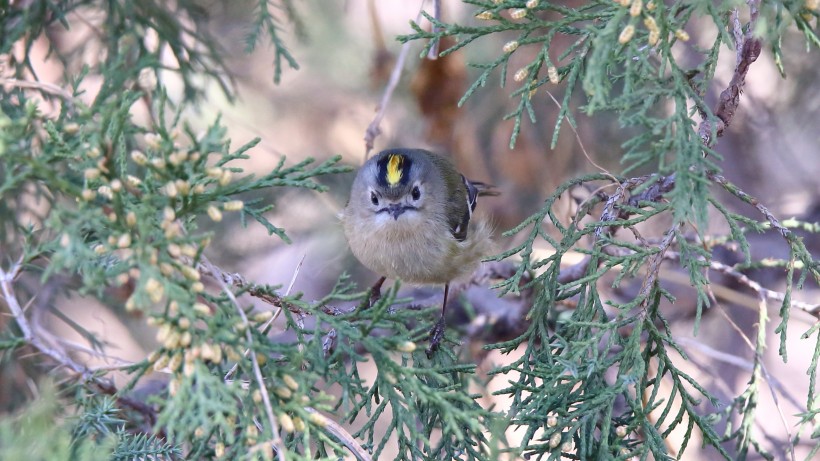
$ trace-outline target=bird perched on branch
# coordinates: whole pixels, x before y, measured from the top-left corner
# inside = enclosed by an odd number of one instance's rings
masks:
[[[386,150],[369,159],[360,169],[353,183],[350,198],[342,214],[344,230],[352,252],[363,265],[382,276],[372,288],[371,299],[377,299],[382,285],[386,278],[397,278],[410,284],[444,284],[444,298],[441,316],[430,332],[430,344],[427,350],[428,356],[439,347],[445,328],[445,312],[450,282],[472,273],[483,258],[493,252],[490,226],[485,220],[473,219],[478,196],[498,194],[485,184],[468,180],[459,173],[449,159],[422,149],[397,148]]]

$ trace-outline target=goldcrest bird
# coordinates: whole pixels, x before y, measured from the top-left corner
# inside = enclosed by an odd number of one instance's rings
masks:
[[[438,348],[445,329],[445,312],[450,282],[473,272],[482,258],[493,252],[490,227],[486,221],[479,219],[471,221],[479,195],[498,195],[483,183],[470,181],[460,174],[449,159],[422,149],[397,148],[386,150],[369,159],[360,169],[352,185],[350,199],[342,214],[344,230],[352,252],[363,265],[381,276],[372,289],[371,300],[376,299],[386,277],[399,279],[410,284],[444,284],[444,298],[441,316],[430,332],[429,355]]]

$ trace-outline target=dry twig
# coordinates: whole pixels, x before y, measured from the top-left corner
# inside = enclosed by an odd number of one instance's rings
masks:
[[[254,376],[261,395],[271,431],[272,438],[271,443],[276,450],[279,461],[285,461],[285,449],[284,444],[279,433],[279,428],[272,407],[269,394],[255,353],[250,354]],[[245,335],[249,350],[253,348],[253,337],[251,331],[251,326],[247,316],[226,281],[221,277],[213,277],[220,283],[222,290],[231,301],[239,314],[245,327]],[[206,257],[202,256],[200,265],[209,270],[211,274],[222,274],[224,273],[215,267]]]
[[[24,80],[12,78],[0,78],[0,85],[28,89],[33,89],[49,95],[57,96],[64,100],[71,108],[78,102],[73,95],[64,89],[57,85],[45,82]]]
[[[14,319],[23,335],[23,339],[33,347],[51,358],[61,365],[70,369],[81,376],[83,381],[88,380],[92,378],[92,373],[82,365],[76,362],[63,351],[49,346],[33,331],[16,296],[13,285],[13,281],[19,274],[22,269],[23,261],[22,256],[12,265],[8,271],[0,268],[0,287],[7,305],[11,312]]]
[[[365,155],[366,160],[374,146],[375,138],[381,134],[380,124],[386,112],[389,103],[395,89],[398,84],[408,54],[410,49],[411,41],[403,44],[387,85],[385,89],[378,107],[376,115],[367,128],[364,136],[366,150]],[[420,21],[421,15],[420,12],[416,19],[416,22]]]
[[[732,267],[716,261],[710,261],[709,264],[710,269],[731,277],[740,283],[748,287],[756,292],[764,298],[780,302],[784,302],[786,298],[784,293],[771,290],[764,287],[744,274],[736,270]],[[814,304],[790,299],[790,303],[791,307],[799,309],[816,316],[820,310],[820,304]]]
[[[319,425],[325,430],[332,435],[341,443],[352,452],[358,461],[372,461],[371,457],[349,432],[348,432],[336,422],[326,417],[312,407],[306,407],[305,410],[312,414],[320,421]]]
[[[719,101],[713,112],[715,119],[704,118],[698,129],[698,133],[705,147],[712,147],[716,142],[716,138],[721,137],[732,121],[740,101],[740,95],[745,85],[745,79],[751,64],[755,62],[761,52],[762,45],[761,41],[753,36],[758,14],[758,8],[759,0],[748,0],[750,11],[750,20],[745,34],[743,35],[736,10],[733,14],[733,33],[736,43],[736,66],[731,80],[727,88],[722,91],[719,97]]]
[[[440,40],[437,38],[433,38],[427,55],[427,59],[434,60],[438,58],[439,51],[440,45]],[[441,18],[441,0],[433,0],[433,12],[432,16],[439,22]],[[435,33],[439,32],[440,28],[438,26],[434,25],[431,32]]]
[[[105,367],[89,368],[72,359],[64,350],[57,347],[58,342],[51,346],[44,341],[39,331],[32,327],[25,314],[25,310],[20,304],[15,293],[13,283],[22,270],[23,264],[23,258],[21,256],[7,271],[0,267],[0,289],[18,327],[23,335],[23,340],[29,345],[53,360],[61,367],[67,368],[80,377],[80,381],[93,386],[103,393],[113,396],[120,405],[130,408],[142,414],[151,427],[156,421],[156,415],[154,409],[142,402],[118,394],[116,387],[109,381],[98,376],[98,371],[106,371],[113,367]],[[113,368],[122,368],[123,365],[118,365]],[[80,348],[83,346],[75,345]]]

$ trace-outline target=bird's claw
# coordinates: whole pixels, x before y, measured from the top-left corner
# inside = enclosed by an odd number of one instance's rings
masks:
[[[443,315],[442,315],[430,331],[429,340],[429,345],[426,350],[426,354],[429,360],[435,351],[439,349],[440,344],[443,339],[446,326],[445,319]]]
[[[375,287],[372,287],[370,291],[369,301],[368,299],[369,304],[368,307],[373,307],[381,298],[381,294],[380,290]]]
[[[368,299],[368,305],[365,307],[368,308],[373,307],[381,298],[381,288],[386,278],[381,276],[374,285],[370,289],[370,293]]]

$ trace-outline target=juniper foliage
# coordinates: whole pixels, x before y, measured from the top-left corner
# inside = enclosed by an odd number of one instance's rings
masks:
[[[748,233],[770,232],[782,238],[790,249],[788,259],[770,262],[786,269],[786,294],[768,298],[780,304],[777,329],[783,361],[793,289],[802,287],[807,278],[819,280],[818,264],[791,228],[817,229],[810,223],[777,220],[761,203],[721,176],[717,139],[734,114],[725,105],[709,106],[705,95],[713,86],[717,62],[722,53],[737,54],[736,77],[755,60],[754,47],[764,44],[781,64],[781,39],[791,26],[802,32],[808,46],[817,46],[817,8],[807,2],[591,1],[570,7],[553,1],[464,1],[475,7],[475,24],[446,23],[426,13],[425,18],[435,26],[429,30],[413,22],[414,33],[399,40],[428,40],[423,57],[432,43],[451,36],[454,44],[440,55],[477,45],[483,37],[501,33],[518,37],[504,45],[496,60],[471,65],[481,71],[462,99],[462,104],[497,75],[504,87],[512,55],[528,48],[531,60],[515,71],[512,80],[519,83],[509,94],[519,102],[507,117],[515,121],[509,144],[513,147],[526,118],[537,124],[532,98],[560,83],[563,93],[551,145],[565,124],[575,124],[573,112],[613,112],[632,136],[623,143],[624,175],[641,170],[656,173],[632,178],[599,173],[568,180],[548,197],[541,209],[506,234],[523,234],[523,242],[497,258],[521,257],[518,272],[497,286],[503,293],[533,287],[536,292],[528,329],[516,339],[486,346],[510,354],[524,348],[511,364],[492,371],[498,377],[516,376],[500,394],[511,398],[510,424],[525,431],[521,447],[510,450],[529,459],[667,459],[685,454],[694,435],[725,459],[745,459],[751,449],[771,460],[753,426],[765,372],[761,358],[767,342],[767,292],[758,290],[761,304],[754,341],[755,359],[748,387],[731,402],[722,401],[680,368],[680,359],[688,360],[659,307],[663,299],[675,300],[659,281],[660,265],[668,260],[685,268],[697,293],[697,322],[711,301],[708,272],[723,267],[714,258],[721,245],[737,245],[744,260],[729,269],[738,271],[770,263],[752,260]],[[581,205],[568,223],[554,208],[560,197],[579,185],[600,192],[607,184],[616,188],[613,194],[594,194]],[[625,303],[602,298],[599,288],[605,274],[615,271],[614,288],[628,278],[643,278],[638,295]],[[818,357],[815,353],[808,371],[810,388],[801,422],[791,444],[799,443],[818,411],[815,378]],[[711,47],[687,46],[689,60],[672,51],[690,38],[686,28],[696,21],[698,31],[714,30]],[[708,234],[707,209],[716,209],[731,231],[726,235]],[[665,220],[673,222],[659,235],[640,235],[638,225]],[[758,208],[761,222],[730,211],[729,207],[744,203]],[[572,252],[584,253],[587,259],[568,270],[562,262]],[[685,428],[681,446],[668,447],[667,438],[678,427]],[[737,202],[729,204],[716,199],[715,188],[728,192]],[[555,251],[547,257],[536,256],[533,247],[545,244]],[[820,336],[814,326],[802,334],[820,347]],[[562,315],[562,303],[570,301],[575,307],[570,316]],[[572,106],[577,92],[583,92],[585,106]],[[820,448],[814,430],[809,458]],[[552,225],[561,233],[558,240],[549,233]],[[528,273],[538,274],[525,284]],[[631,229],[628,237],[617,229]]]

